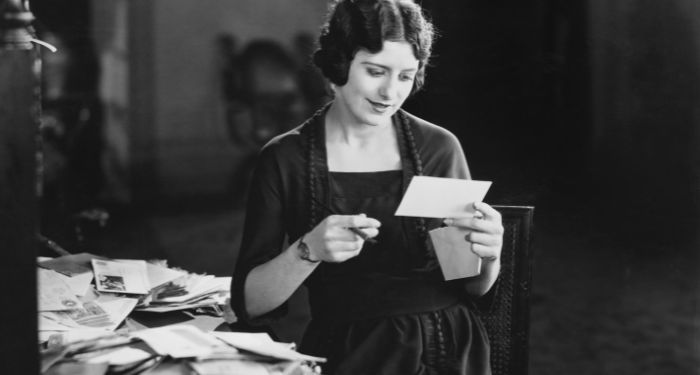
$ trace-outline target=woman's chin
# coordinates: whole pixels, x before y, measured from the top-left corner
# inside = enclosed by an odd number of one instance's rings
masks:
[[[387,125],[391,123],[391,118],[396,111],[387,111],[380,113],[370,113],[364,116],[363,121],[366,125],[373,126],[383,126]]]

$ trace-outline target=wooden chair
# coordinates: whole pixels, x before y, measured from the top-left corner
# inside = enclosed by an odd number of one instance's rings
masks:
[[[500,275],[495,285],[478,303],[479,313],[489,335],[491,346],[491,362],[494,375],[524,375],[528,374],[530,296],[532,287],[532,270],[533,254],[531,249],[534,207],[526,206],[500,206],[493,206],[502,214],[504,230]]]

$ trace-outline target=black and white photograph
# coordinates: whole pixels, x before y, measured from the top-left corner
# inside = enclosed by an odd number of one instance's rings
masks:
[[[98,288],[101,287],[104,291],[121,292],[126,291],[123,277],[119,276],[107,275],[101,274],[97,276],[98,284]]]
[[[2,339],[0,374],[218,373],[359,375],[370,374],[508,375],[609,374],[700,375],[700,1],[528,0],[0,0],[0,244],[4,257],[0,271],[8,307],[0,316]],[[100,330],[59,320],[56,312],[94,303],[104,307],[106,319]],[[162,350],[138,338],[158,336],[158,329],[196,331],[192,338]],[[188,345],[198,346],[198,354],[181,357]]]

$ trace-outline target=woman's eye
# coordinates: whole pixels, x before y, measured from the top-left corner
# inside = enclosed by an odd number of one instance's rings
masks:
[[[367,70],[370,75],[376,77],[383,75],[383,71],[382,70],[374,69],[369,69]]]
[[[402,81],[413,81],[414,77],[411,75],[402,75],[398,78]]]

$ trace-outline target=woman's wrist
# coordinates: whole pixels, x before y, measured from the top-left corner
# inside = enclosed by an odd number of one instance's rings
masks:
[[[500,258],[499,258],[491,260],[492,259],[482,259],[482,270],[488,270],[487,272],[497,273],[500,271],[501,263]]]

